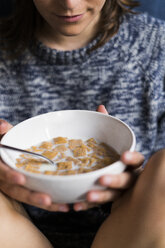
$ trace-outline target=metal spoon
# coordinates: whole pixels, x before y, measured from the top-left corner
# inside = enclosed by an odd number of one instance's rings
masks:
[[[0,143],[0,148],[11,150],[27,154],[40,158],[41,158],[47,161],[49,164],[54,165],[55,165],[53,161],[44,156],[40,154],[36,153],[21,149],[14,147],[1,144]]]

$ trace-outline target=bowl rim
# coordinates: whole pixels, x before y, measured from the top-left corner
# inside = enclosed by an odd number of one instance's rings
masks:
[[[29,118],[22,121],[17,124],[4,135],[1,140],[0,143],[8,145],[4,142],[6,138],[15,127],[19,127],[19,125],[22,125],[27,122],[36,119],[38,119],[45,116],[57,113],[64,112],[76,112],[87,113],[97,115],[101,115],[105,117],[103,118],[110,118],[114,120],[115,121],[119,122],[126,127],[129,131],[132,137],[132,143],[130,147],[129,151],[133,151],[135,150],[136,142],[136,138],[133,130],[129,127],[130,126],[120,119],[114,116],[95,111],[87,110],[61,110],[57,111],[53,111],[37,115]],[[85,173],[72,175],[48,175],[30,172],[24,170],[16,167],[14,169],[11,165],[7,165],[11,168],[25,175],[25,176],[29,176],[34,178],[41,179],[57,180],[67,179],[68,180],[79,179],[90,176],[100,174],[100,171],[102,172],[101,175],[102,174],[108,170],[113,164],[114,166],[119,162],[123,164],[120,159],[117,161],[103,168],[93,171]],[[5,160],[3,160],[3,152],[0,148],[0,155],[3,161],[5,162]]]

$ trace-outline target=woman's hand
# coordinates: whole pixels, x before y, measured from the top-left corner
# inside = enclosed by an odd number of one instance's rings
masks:
[[[26,182],[26,179],[24,175],[15,171],[8,166],[0,159],[0,191],[15,200],[44,209],[50,211],[60,211],[65,212],[69,211],[69,206],[66,204],[58,204],[52,203],[51,197],[49,195],[28,190],[24,186]],[[0,120],[0,139],[1,139],[3,135],[9,131],[12,127],[9,123],[3,120]]]
[[[100,176],[99,183],[101,186],[105,186],[107,188],[104,190],[95,190],[88,192],[86,198],[86,202],[83,202],[74,204],[74,207],[75,211],[84,210],[95,206],[98,204],[102,204],[107,202],[114,201],[120,197],[121,195],[125,190],[130,188],[135,182],[137,177],[141,170],[141,166],[144,160],[144,156],[141,154],[137,152],[132,152],[126,151],[128,152],[123,153],[121,157],[121,161],[125,164],[127,165],[127,170],[120,174],[116,175],[105,175],[101,177]],[[104,114],[108,114],[108,113],[104,106],[102,105],[101,105],[98,107],[98,111],[104,113]]]
[[[74,204],[73,208],[77,211],[81,210],[85,210],[94,206],[100,204],[107,202],[116,200],[120,196],[122,192],[130,187],[135,182],[137,175],[137,168],[143,163],[144,157],[140,153],[136,152],[126,152],[121,156],[121,160],[128,165],[128,170],[118,175],[108,175],[102,176],[99,180],[100,185],[105,186],[107,189],[100,191],[89,191],[86,198],[86,202],[78,203]],[[0,159],[0,191],[12,198],[12,199],[50,211],[60,211],[65,212],[69,211],[69,206],[66,204],[59,204],[53,203],[51,197],[46,194],[32,191],[24,187],[26,182],[26,179],[24,175],[15,171],[8,166]],[[6,132],[12,128],[10,124],[3,120],[0,120],[0,139]],[[103,113],[108,115],[108,113],[103,105],[99,105],[98,111]]]
[[[117,200],[125,190],[129,189],[135,182],[137,178],[141,171],[141,167],[140,167],[144,160],[144,159],[143,155],[137,152],[125,152],[121,157],[121,161],[126,164],[128,169],[124,172],[120,174],[116,175],[105,175],[101,177],[100,176],[99,183],[101,186],[105,186],[107,188],[104,190],[95,190],[88,192],[86,198],[86,202],[82,202],[74,204],[74,209],[75,211],[86,210],[95,206],[108,202]]]

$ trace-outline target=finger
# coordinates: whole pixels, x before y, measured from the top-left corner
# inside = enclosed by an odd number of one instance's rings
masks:
[[[7,132],[12,128],[12,125],[6,121],[2,119],[0,119],[0,135],[3,135]]]
[[[60,212],[68,212],[69,210],[69,205],[67,204],[60,204],[52,203],[46,210],[54,212],[54,211],[57,212],[57,211]]]
[[[120,190],[129,188],[133,183],[134,181],[135,183],[135,178],[138,176],[132,172],[127,171],[120,174],[116,175],[107,175],[100,177],[99,182],[102,186],[108,187],[112,189],[120,189]]]
[[[108,113],[104,105],[99,105],[97,109],[97,111],[105,114],[109,114]]]
[[[87,195],[87,199],[89,202],[93,202],[101,204],[111,201],[113,201],[118,198],[121,193],[120,191],[114,190],[110,189],[112,190],[95,191],[90,191]]]
[[[1,161],[0,162],[0,188],[5,194],[18,201],[19,201],[42,208],[46,210],[53,211],[58,211],[65,212],[69,211],[69,209],[68,205],[64,204],[52,204],[50,196],[46,195],[47,194],[33,192],[17,185],[15,184],[24,185],[26,181],[25,177],[21,174],[18,173],[11,169],[5,164]]]
[[[67,204],[56,204],[52,203],[51,197],[49,195],[42,193],[34,192],[21,186],[15,186],[7,184],[1,183],[0,182],[0,187],[3,192],[4,193],[13,199],[14,199],[21,202],[50,211],[55,211],[68,212],[69,210],[69,208]]]
[[[0,180],[10,184],[15,184],[24,185],[26,181],[26,180],[25,176],[12,169],[8,166],[1,161],[3,160],[0,160]]]
[[[144,161],[144,156],[140,153],[135,151],[133,152],[128,151],[124,152],[121,156],[121,160],[123,163],[133,167],[139,167]]]
[[[16,186],[18,185],[13,186],[13,185],[6,184],[3,182],[1,183],[0,181],[0,185],[1,191],[13,199],[14,199],[21,202],[32,205],[39,207],[43,207],[50,206],[51,204],[51,200],[50,196],[47,195],[43,193],[34,192],[27,189],[21,186]]]
[[[91,208],[96,207],[99,205],[95,203],[83,202],[79,202],[77,204],[76,202],[73,206],[73,209],[76,211],[82,211],[87,210]]]

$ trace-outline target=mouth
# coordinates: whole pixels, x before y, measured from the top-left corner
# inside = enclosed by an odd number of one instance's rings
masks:
[[[65,22],[72,23],[80,21],[84,15],[85,14],[78,14],[80,15],[66,16],[61,16],[57,15],[57,17]]]

